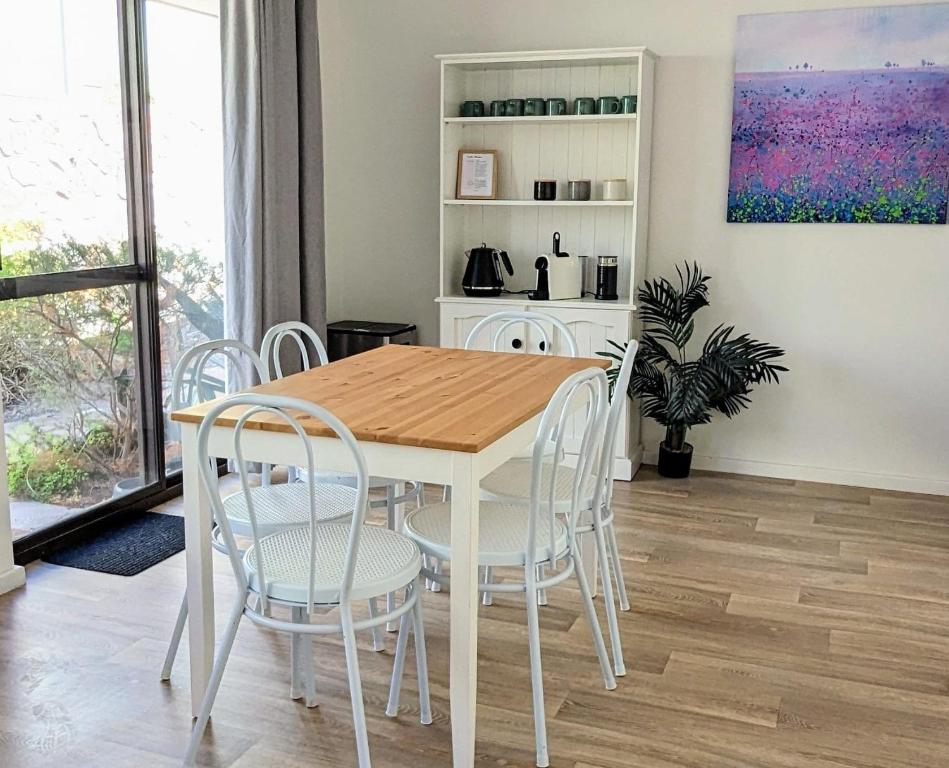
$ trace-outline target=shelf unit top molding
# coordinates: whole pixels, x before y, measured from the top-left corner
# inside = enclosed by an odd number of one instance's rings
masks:
[[[439,296],[435,299],[435,303],[468,304],[507,304],[528,306],[541,312],[546,308],[577,309],[635,311],[637,306],[627,297],[622,296],[617,300],[597,300],[591,296],[581,298],[549,301],[535,301],[528,298],[526,294],[518,293],[508,293],[493,297],[473,297],[461,294]]]
[[[590,65],[601,65],[610,61],[614,63],[634,62],[643,57],[655,58],[655,54],[645,47],[556,50],[520,52],[499,52],[456,54],[439,54],[434,57],[445,64],[475,69],[516,67],[528,64],[563,64],[575,66]]]
[[[446,205],[512,206],[529,206],[533,207],[542,206],[567,207],[609,207],[630,208],[635,206],[635,200],[588,200],[584,201],[572,200],[554,200],[512,199],[459,199],[447,198],[442,201]]]

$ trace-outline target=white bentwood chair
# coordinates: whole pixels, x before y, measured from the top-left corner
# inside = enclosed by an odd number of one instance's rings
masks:
[[[607,378],[602,369],[590,368],[572,375],[556,391],[542,416],[534,444],[531,490],[528,504],[511,504],[483,501],[480,505],[480,528],[478,546],[479,567],[514,567],[523,569],[523,580],[499,583],[480,581],[480,591],[525,593],[526,598],[535,730],[537,766],[549,765],[541,661],[538,606],[540,592],[576,576],[606,689],[611,690],[617,687],[593,604],[589,585],[583,571],[577,539],[578,519],[588,490],[594,483],[606,416]],[[450,504],[444,502],[423,507],[406,515],[404,530],[428,557],[450,562]],[[570,496],[570,509],[563,515],[555,495],[548,489],[560,487],[561,464],[545,461],[544,446],[552,439],[559,451],[562,447],[566,422],[577,409],[586,407],[577,466],[566,483]],[[448,583],[448,577],[427,569],[426,578]],[[550,569],[539,575],[537,567],[542,565]]]
[[[615,476],[614,448],[638,345],[637,341],[629,340],[614,386],[605,427],[604,437],[593,486],[586,489],[581,501],[582,522],[577,529],[578,536],[593,534],[596,540],[598,568],[603,588],[613,656],[615,675],[622,676],[626,674],[611,576],[615,578],[621,612],[630,610],[615,531],[612,499]],[[535,479],[533,466],[530,461],[516,458],[506,462],[485,477],[481,483],[481,498],[504,504],[527,504],[530,500]],[[572,490],[574,470],[568,467],[559,467],[557,481],[551,467],[543,467],[544,492],[551,494],[558,513],[571,514],[573,501]]]
[[[379,527],[364,525],[368,503],[368,472],[364,456],[350,430],[330,411],[312,403],[288,397],[238,394],[215,405],[204,418],[198,431],[198,456],[200,473],[233,570],[238,594],[226,625],[183,763],[193,765],[241,619],[245,616],[257,625],[292,634],[293,684],[302,673],[308,699],[315,698],[311,637],[337,633],[343,636],[354,723],[359,768],[371,768],[355,633],[401,619],[386,715],[397,714],[410,623],[415,640],[421,723],[430,725],[431,719],[420,583],[421,556],[417,546],[405,535]],[[307,523],[269,534],[258,514],[261,508],[250,485],[242,445],[243,432],[249,419],[262,412],[280,418],[301,441],[305,451],[307,479],[298,484],[307,489]],[[299,415],[320,421],[334,431],[352,457],[356,500],[350,521],[343,523],[325,522],[318,488],[315,450],[299,420]],[[217,418],[230,408],[247,406],[233,429],[233,454],[236,458],[253,544],[246,550],[240,550],[219,486],[218,474],[209,455],[209,436]],[[353,614],[353,601],[373,600],[396,590],[404,590],[404,599],[397,609],[356,621]],[[290,620],[276,618],[269,614],[272,603],[290,609]],[[338,608],[338,621],[327,620],[324,615],[327,608]],[[322,622],[310,623],[315,614],[324,617]]]
[[[198,344],[182,356],[173,374],[170,398],[171,409],[176,410],[211,400],[225,393],[224,368],[230,365],[226,375],[231,376],[231,389],[240,389],[269,381],[269,377],[265,366],[257,354],[246,344],[234,339],[219,339]],[[304,524],[309,519],[307,489],[297,484],[269,484],[269,464],[263,466],[262,484],[251,491],[255,503],[259,530],[264,534],[276,532],[286,527]],[[317,485],[322,521],[347,520],[352,514],[356,501],[356,490],[344,484],[322,482]],[[249,513],[242,493],[235,493],[224,499],[224,508],[234,532],[243,537],[251,536]],[[187,598],[184,594],[161,672],[161,681],[169,680],[188,616]],[[221,552],[227,551],[220,537],[220,527],[214,526],[211,539],[212,547]],[[374,649],[381,650],[381,637],[374,637]],[[218,375],[212,374],[216,367],[223,372]],[[253,371],[253,376],[247,377],[247,370]]]
[[[271,370],[276,380],[284,376],[281,364],[281,349],[285,340],[293,340],[299,353],[303,370],[327,364],[328,358],[325,346],[316,331],[305,323],[298,321],[288,321],[276,325],[269,329],[262,340],[260,355],[269,374]],[[424,505],[424,484],[420,481],[402,481],[386,477],[370,476],[369,481],[370,492],[384,490],[385,498],[369,500],[371,509],[385,508],[387,512],[387,524],[390,530],[401,530],[401,505],[414,501],[417,507]],[[355,479],[351,474],[322,472],[319,480],[355,487]],[[317,360],[313,365],[306,346],[308,340],[316,352]],[[298,468],[290,468],[290,480],[301,479],[301,474]],[[395,596],[390,594],[387,598],[387,611],[394,608]],[[377,650],[383,650],[377,638],[374,642]],[[391,624],[388,629],[393,632],[396,627]]]
[[[467,350],[477,349],[483,335],[496,326],[491,341],[491,350],[497,352],[507,352],[505,331],[523,323],[539,336],[535,352],[521,340],[516,348],[525,353],[539,353],[546,356],[557,354],[566,357],[579,357],[579,348],[574,336],[566,324],[557,318],[546,313],[530,310],[503,310],[487,316],[478,322],[471,330],[466,339],[464,347]],[[551,439],[544,448],[544,461],[551,461],[557,455],[554,448],[555,442]],[[533,454],[533,444],[515,457],[529,461]],[[492,605],[492,592],[486,591],[481,598],[484,605]],[[485,571],[485,581],[492,581],[492,572],[489,566]],[[442,500],[447,501],[450,497],[450,489],[446,489]],[[540,605],[546,605],[546,596],[542,591]],[[433,591],[438,591],[437,583],[432,585]],[[436,571],[441,567],[436,563]],[[558,335],[561,343],[557,344]]]

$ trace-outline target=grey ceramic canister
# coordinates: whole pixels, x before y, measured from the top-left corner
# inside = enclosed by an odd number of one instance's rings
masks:
[[[591,194],[591,181],[588,179],[576,179],[568,181],[568,199],[572,201],[586,201],[590,200]]]

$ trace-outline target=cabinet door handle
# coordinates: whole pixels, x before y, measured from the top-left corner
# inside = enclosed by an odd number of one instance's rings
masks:
[[[539,344],[539,348],[542,352],[546,351],[546,342],[542,340]]]
[[[522,341],[520,339],[516,338],[512,340],[511,344],[514,349],[520,349],[522,345]]]

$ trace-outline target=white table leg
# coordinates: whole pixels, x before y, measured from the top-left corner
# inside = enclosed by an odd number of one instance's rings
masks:
[[[453,768],[473,768],[476,730],[478,610],[479,603],[477,562],[479,517],[479,480],[476,454],[455,453],[452,460],[451,529],[450,635],[450,697],[453,755]]]
[[[197,715],[208,682],[213,661],[215,638],[211,535],[211,513],[207,494],[199,475],[197,449],[197,424],[181,423],[182,469],[186,548],[189,652],[190,658],[192,715]]]

